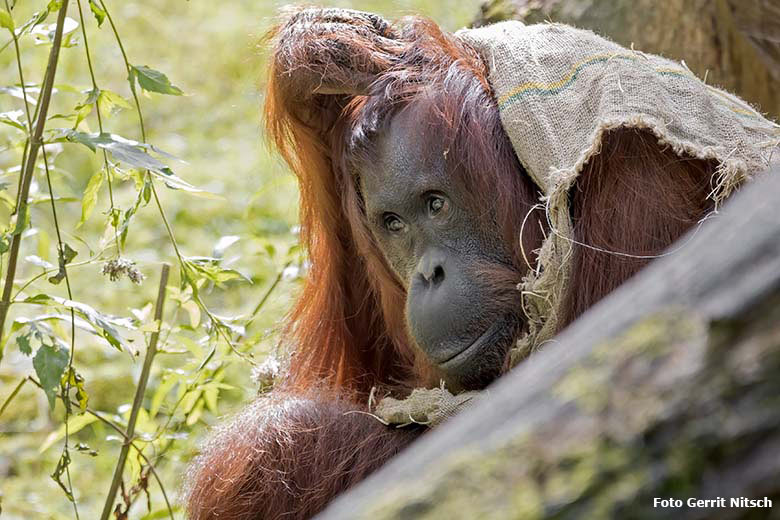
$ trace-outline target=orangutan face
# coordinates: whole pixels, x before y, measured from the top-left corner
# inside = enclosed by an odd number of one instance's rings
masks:
[[[514,287],[521,277],[512,263],[510,250],[502,239],[493,207],[476,208],[468,190],[454,178],[447,161],[445,149],[429,131],[421,112],[410,107],[394,116],[375,138],[375,153],[359,169],[360,189],[369,226],[383,254],[406,289],[405,315],[410,335],[432,363],[442,372],[449,385],[465,388],[481,387],[492,381],[501,371],[508,351],[519,329],[519,294]]]

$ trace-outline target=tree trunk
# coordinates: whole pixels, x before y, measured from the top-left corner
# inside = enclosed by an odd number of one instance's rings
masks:
[[[488,0],[482,5],[480,14],[475,22],[476,26],[515,18],[526,23],[560,22],[592,30],[625,46],[683,61],[692,71],[709,83],[737,94],[774,119],[780,118],[780,0]]]
[[[549,518],[780,518],[780,219],[776,210],[780,194],[780,169],[775,169],[734,196],[720,213],[682,241],[681,251],[656,261],[582,317],[547,346],[490,388],[489,397],[429,434],[326,510],[322,519],[511,518],[532,519]],[[765,498],[773,501],[773,508],[745,507],[745,501]],[[681,507],[659,508],[654,499],[681,499]],[[703,508],[688,503],[688,498],[715,501]]]

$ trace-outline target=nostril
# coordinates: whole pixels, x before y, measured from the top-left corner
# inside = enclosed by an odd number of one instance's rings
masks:
[[[445,271],[444,267],[446,264],[445,258],[440,254],[431,254],[425,253],[417,265],[415,277],[421,287],[432,288],[436,287],[445,281]]]
[[[443,267],[439,266],[436,266],[433,271],[432,275],[430,279],[432,285],[436,286],[440,284],[444,281],[445,277],[445,273]]]

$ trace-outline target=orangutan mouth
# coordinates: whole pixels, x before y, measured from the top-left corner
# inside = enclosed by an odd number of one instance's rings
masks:
[[[476,362],[476,356],[487,354],[492,351],[494,356],[485,356],[488,357],[504,358],[505,354],[505,345],[509,345],[514,336],[514,320],[505,317],[497,320],[472,342],[463,349],[450,357],[438,363],[438,367],[446,373],[456,373],[464,367],[474,366]]]

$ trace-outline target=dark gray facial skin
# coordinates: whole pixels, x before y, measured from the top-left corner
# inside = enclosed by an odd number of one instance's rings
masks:
[[[358,168],[359,184],[370,228],[385,257],[407,291],[406,318],[410,334],[434,366],[439,369],[451,389],[483,388],[500,374],[508,351],[519,329],[518,305],[498,296],[491,272],[513,271],[510,253],[502,239],[493,208],[485,207],[476,212],[461,184],[455,181],[447,169],[446,153],[442,145],[438,145],[415,110],[407,109],[395,115],[374,140],[375,150],[372,159]]]

